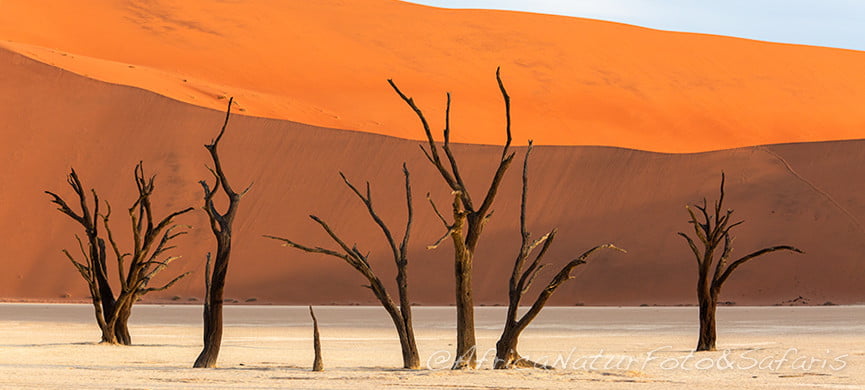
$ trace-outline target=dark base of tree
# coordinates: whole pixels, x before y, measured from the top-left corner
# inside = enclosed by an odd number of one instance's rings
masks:
[[[312,371],[319,372],[324,370],[323,361],[321,352],[320,335],[317,319],[314,313],[312,306],[309,306],[310,314],[313,321],[313,336],[314,358],[313,364]]]
[[[519,333],[514,333],[513,330],[506,329],[500,339],[496,344],[496,355],[493,367],[495,369],[530,368],[545,369],[550,370],[555,367],[535,362],[520,356],[516,349]]]
[[[473,349],[459,356],[466,355],[454,361],[451,370],[461,370],[476,369],[476,356]]]
[[[462,258],[455,262],[456,294],[457,328],[457,341],[456,358],[452,366],[452,370],[471,369],[476,369],[476,342],[474,320],[474,308],[472,292],[472,270],[471,255],[465,253]]]
[[[118,324],[115,328],[113,335],[113,337],[107,337],[104,334],[100,343],[104,344],[121,345],[131,345],[131,337],[129,333],[128,328],[125,324]]]
[[[548,365],[532,361],[521,356],[517,351],[512,349],[501,351],[496,348],[496,359],[492,367],[497,370],[505,370],[513,368],[538,368],[544,370],[552,370],[553,366]]]
[[[126,321],[121,322],[118,318],[113,330],[114,331],[107,329],[108,325],[106,325],[106,328],[102,330],[102,335],[100,344],[121,345],[131,345],[131,338]],[[128,319],[128,314],[124,317]]]
[[[415,370],[420,369],[420,361],[419,354],[416,347],[412,341],[412,345],[406,350],[404,347],[403,352],[403,368],[408,369]]]
[[[222,335],[222,303],[220,298],[219,301],[207,301],[204,313],[204,348],[194,363],[193,368],[214,368],[216,365],[221,345]]]
[[[194,363],[193,368],[215,368],[217,362],[221,341],[221,336],[213,336],[211,341],[206,342],[204,348]]]
[[[117,319],[114,328],[114,333],[119,344],[124,345],[131,345],[131,337],[128,328],[128,320],[131,315],[131,305],[119,305],[116,310],[117,310],[116,315]]]
[[[118,325],[115,329],[115,335],[119,344],[124,345],[131,345],[131,337],[129,333],[128,328],[125,323],[121,325]]]
[[[716,324],[715,320],[716,306],[713,302],[705,302],[700,304],[699,320],[700,324],[698,344],[696,348],[696,352],[705,351],[712,351],[716,350]]]
[[[526,359],[520,356],[517,352],[513,351],[512,353],[509,353],[504,356],[497,355],[494,365],[494,369],[531,368],[550,370],[554,369],[554,367]]]
[[[215,368],[218,355],[218,347],[214,348],[212,347],[210,348],[205,348],[198,357],[194,363],[193,368]]]
[[[715,351],[716,349],[714,342],[706,341],[701,340],[698,344],[698,345],[695,351],[697,352],[710,351]]]
[[[420,368],[420,359],[417,347],[411,320],[411,306],[407,304],[396,308],[385,295],[379,299],[383,302],[382,303],[391,316],[398,334],[401,348],[403,364],[403,368],[415,370]],[[406,296],[405,300],[408,300]]]
[[[701,329],[697,347],[696,348],[696,352],[705,351],[716,351],[716,338],[714,334],[714,329],[711,330],[711,332]]]

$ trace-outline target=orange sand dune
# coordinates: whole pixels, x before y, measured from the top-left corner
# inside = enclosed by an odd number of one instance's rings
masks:
[[[85,1],[5,0],[0,5],[0,44],[22,54],[92,78],[147,89],[180,101],[221,110],[227,95],[236,96],[245,114],[416,139],[418,122],[384,82],[392,77],[425,108],[436,128],[441,128],[445,89],[454,92],[454,140],[469,143],[501,144],[502,108],[492,72],[499,64],[514,100],[514,139],[521,144],[531,137],[541,144],[607,145],[665,152],[694,152],[780,142],[865,138],[865,76],[865,52],[769,43],[714,36],[666,32],[601,21],[514,12],[439,9],[391,0],[244,0],[217,2],[202,0],[145,0]]]
[[[865,181],[849,179],[865,177],[865,140],[765,146],[696,154],[663,154],[608,147],[539,146],[533,154],[528,225],[536,236],[557,225],[559,233],[548,260],[559,265],[593,245],[612,241],[630,252],[626,255],[602,253],[580,269],[576,280],[564,286],[551,302],[558,305],[589,304],[621,305],[694,303],[694,259],[676,232],[689,229],[683,204],[716,194],[720,170],[728,172],[728,205],[748,222],[737,231],[736,254],[773,244],[793,244],[807,251],[806,255],[773,254],[742,267],[723,290],[722,299],[744,304],[772,304],[802,296],[816,302],[865,303],[865,262],[860,261],[865,249]],[[71,196],[64,179],[70,165],[119,211],[133,202],[132,167],[142,159],[149,172],[158,173],[153,207],[159,213],[202,204],[198,180],[208,178],[208,156],[202,145],[210,141],[222,123],[224,113],[178,102],[144,90],[102,83],[0,49],[0,226],[3,271],[0,275],[0,298],[82,300],[88,295],[83,281],[59,250],[75,247],[76,225],[53,208],[43,189]],[[235,227],[234,249],[225,298],[262,303],[375,303],[361,276],[335,259],[295,252],[261,236],[265,234],[282,235],[312,245],[333,246],[307,215],[316,213],[349,241],[371,252],[371,262],[384,281],[392,284],[393,268],[381,235],[336,174],[341,170],[358,184],[371,179],[375,205],[395,232],[401,232],[404,215],[400,164],[405,160],[412,173],[416,217],[409,249],[412,297],[419,303],[446,305],[452,302],[452,247],[447,243],[432,251],[425,248],[444,232],[422,195],[428,192],[441,205],[447,204],[449,193],[414,141],[378,135],[321,128],[287,121],[235,116],[221,146],[225,167],[236,188],[255,183],[241,204]],[[475,294],[478,305],[506,302],[506,279],[518,246],[519,163],[509,171],[475,259]],[[198,210],[179,221],[195,228],[180,240],[175,254],[183,256],[165,276],[184,271],[196,272],[170,290],[149,297],[163,303],[175,296],[183,303],[203,296],[202,276],[205,253],[215,247],[203,211]],[[462,175],[473,192],[485,189],[501,149],[478,145],[455,145],[454,152],[462,162]],[[125,235],[123,211],[113,217],[115,233]]]

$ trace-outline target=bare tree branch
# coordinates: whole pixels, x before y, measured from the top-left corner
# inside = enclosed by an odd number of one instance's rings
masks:
[[[369,182],[366,183],[367,189],[367,195],[365,196],[359,192],[355,186],[350,182],[342,172],[339,172],[340,176],[344,182],[352,191],[364,204],[370,216],[379,227],[385,237],[386,241],[391,249],[393,255],[395,259],[399,259],[399,250],[394,239],[392,234],[387,226],[375,211],[372,203],[370,186]]]
[[[66,249],[62,250],[65,255],[72,263],[81,275],[88,283],[92,283],[92,279],[89,274],[90,272],[90,268],[81,263],[77,262]]]
[[[450,225],[439,210],[435,203],[431,198],[429,193],[427,193],[427,199],[431,205],[433,210],[442,223],[447,229]]]
[[[539,294],[526,313],[517,320],[517,316],[522,298],[528,292],[541,271],[547,265],[541,263],[552,244],[557,233],[555,229],[535,240],[531,240],[526,221],[526,214],[528,194],[528,161],[534,146],[530,139],[524,159],[522,173],[522,187],[520,209],[520,249],[515,261],[509,281],[509,301],[507,314],[502,334],[496,344],[496,356],[494,368],[499,369],[513,368],[517,367],[551,369],[552,367],[534,362],[520,356],[516,349],[520,334],[536,317],[559,286],[570,278],[573,268],[585,263],[587,258],[596,251],[605,248],[625,251],[611,244],[596,246],[564,266]],[[526,267],[526,262],[538,246],[542,248]]]
[[[534,319],[555,291],[562,283],[571,278],[571,271],[578,266],[586,263],[586,259],[598,250],[605,249],[612,249],[624,253],[628,253],[623,249],[619,248],[612,244],[603,244],[594,247],[585,252],[577,258],[572,260],[561,269],[538,296],[530,308],[521,318],[518,322],[517,328],[521,330],[525,328],[530,321]]]
[[[179,275],[164,285],[160,287],[156,288],[148,288],[144,290],[144,293],[147,293],[157,291],[163,291],[169,288],[175,284],[178,281],[191,274],[191,271],[189,271]]]
[[[405,162],[402,165],[405,182],[406,203],[407,211],[406,226],[404,232],[403,239],[401,242],[399,249],[400,258],[402,263],[406,262],[406,259],[412,224],[413,218],[413,207],[411,186],[410,179],[410,174]]]
[[[788,245],[782,245],[762,249],[751,253],[733,262],[721,275],[715,282],[716,286],[721,286],[729,277],[734,270],[746,262],[762,255],[773,252],[783,250],[792,251],[798,253],[804,253],[802,250]]]
[[[323,248],[303,245],[282,237],[266,235],[264,237],[280,241],[286,246],[295,248],[308,253],[319,253],[342,259],[367,279],[370,284],[362,286],[370,289],[391,317],[399,335],[403,354],[404,368],[415,369],[419,368],[420,362],[411,322],[411,304],[408,297],[407,268],[407,252],[413,216],[410,174],[405,164],[403,164],[403,173],[405,180],[405,190],[407,213],[405,233],[399,246],[397,246],[390,229],[377,213],[373,205],[370,184],[366,182],[366,190],[362,192],[348,180],[340,171],[340,175],[347,186],[364,204],[370,216],[382,232],[391,250],[394,262],[397,268],[397,286],[399,293],[400,306],[397,306],[380,280],[373,271],[368,261],[369,253],[364,254],[353,244],[350,248],[345,240],[339,237],[328,224],[315,215],[309,215],[343,251],[341,252]]]
[[[426,249],[430,250],[438,248],[439,245],[445,240],[453,234],[454,230],[453,228],[449,228],[442,236],[433,243],[427,246]]]
[[[335,251],[319,247],[310,247],[302,245],[288,239],[280,237],[268,235],[263,235],[263,237],[281,241],[283,242],[283,246],[294,248],[310,253],[318,253],[340,258],[353,265],[356,260],[353,259],[353,255],[345,255]]]
[[[460,190],[459,185],[444,165],[441,160],[438,153],[436,143],[434,139],[428,122],[422,111],[415,103],[413,99],[407,96],[400,90],[392,79],[386,80],[394,90],[406,103],[415,113],[421,122],[429,145],[429,151],[424,151],[447,183],[453,190]]]
[[[466,197],[464,200],[470,209],[472,203],[464,182],[460,174],[457,161],[452,152],[450,146],[450,117],[451,95],[448,91],[447,95],[447,99],[445,117],[445,129],[443,133],[444,137],[443,149],[449,162],[452,173],[453,171],[454,180],[458,186],[457,190],[461,191]]]
[[[496,73],[496,77],[499,88],[504,101],[505,106],[506,124],[506,142],[503,148],[502,153],[502,160],[507,160],[506,156],[510,145],[512,140],[511,131],[511,115],[510,98],[507,92],[503,82],[501,78],[501,68],[497,67]]]
[[[693,253],[695,256],[698,266],[700,266],[702,262],[702,257],[699,251],[694,242],[687,234],[681,232],[677,233],[686,240]]]

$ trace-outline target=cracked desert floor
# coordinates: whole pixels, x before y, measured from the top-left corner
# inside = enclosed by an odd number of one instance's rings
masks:
[[[492,352],[505,311],[502,307],[478,307],[477,314],[479,353],[485,358],[480,369],[466,372],[447,371],[453,349],[453,307],[415,307],[416,329],[424,369],[416,371],[401,370],[398,340],[384,311],[377,307],[317,307],[321,327],[325,372],[312,372],[311,326],[306,307],[282,306],[230,306],[226,308],[226,331],[218,369],[191,369],[191,364],[200,349],[200,307],[188,305],[142,305],[136,308],[131,323],[134,346],[125,347],[94,344],[99,335],[89,305],[48,304],[0,304],[0,388],[86,388],[101,389],[238,388],[261,389],[292,388],[332,389],[443,388],[487,389],[590,388],[688,389],[699,388],[732,389],[865,389],[865,306],[798,307],[720,307],[718,352],[691,354],[696,334],[696,307],[549,307],[525,333],[519,348],[522,355],[558,366],[556,370],[491,370]]]

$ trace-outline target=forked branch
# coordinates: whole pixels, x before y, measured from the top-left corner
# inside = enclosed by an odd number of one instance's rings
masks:
[[[509,281],[509,302],[504,329],[500,338],[496,344],[496,357],[494,368],[498,369],[515,368],[534,368],[551,369],[552,367],[531,361],[520,356],[516,349],[520,334],[537,316],[550,298],[563,283],[572,278],[571,273],[576,267],[585,263],[588,257],[599,250],[607,248],[626,252],[612,244],[599,245],[587,251],[577,258],[564,265],[539,294],[528,310],[518,320],[517,317],[522,298],[529,290],[545,265],[542,261],[553,242],[557,233],[555,229],[533,241],[527,227],[526,216],[528,185],[528,163],[534,144],[529,140],[522,171],[522,188],[520,210],[520,229],[521,245]],[[526,264],[533,253],[539,247],[541,248],[532,261]]]
[[[369,254],[363,254],[355,245],[349,246],[326,222],[314,215],[309,216],[325,231],[332,241],[338,245],[340,251],[300,244],[289,239],[275,236],[265,235],[264,237],[280,241],[286,246],[310,253],[317,253],[340,258],[366,278],[369,284],[362,286],[370,289],[391,317],[399,335],[403,353],[404,368],[414,369],[419,368],[419,359],[411,322],[411,304],[408,296],[407,269],[407,252],[413,216],[410,176],[407,166],[403,163],[403,174],[405,178],[405,192],[407,212],[405,231],[402,241],[397,245],[393,233],[377,212],[373,203],[370,186],[368,182],[364,191],[359,190],[344,174],[340,175],[345,184],[364,205],[370,217],[379,228],[391,250],[392,256],[397,269],[397,285],[399,292],[399,306],[394,302],[381,281],[373,271],[368,260]]]

